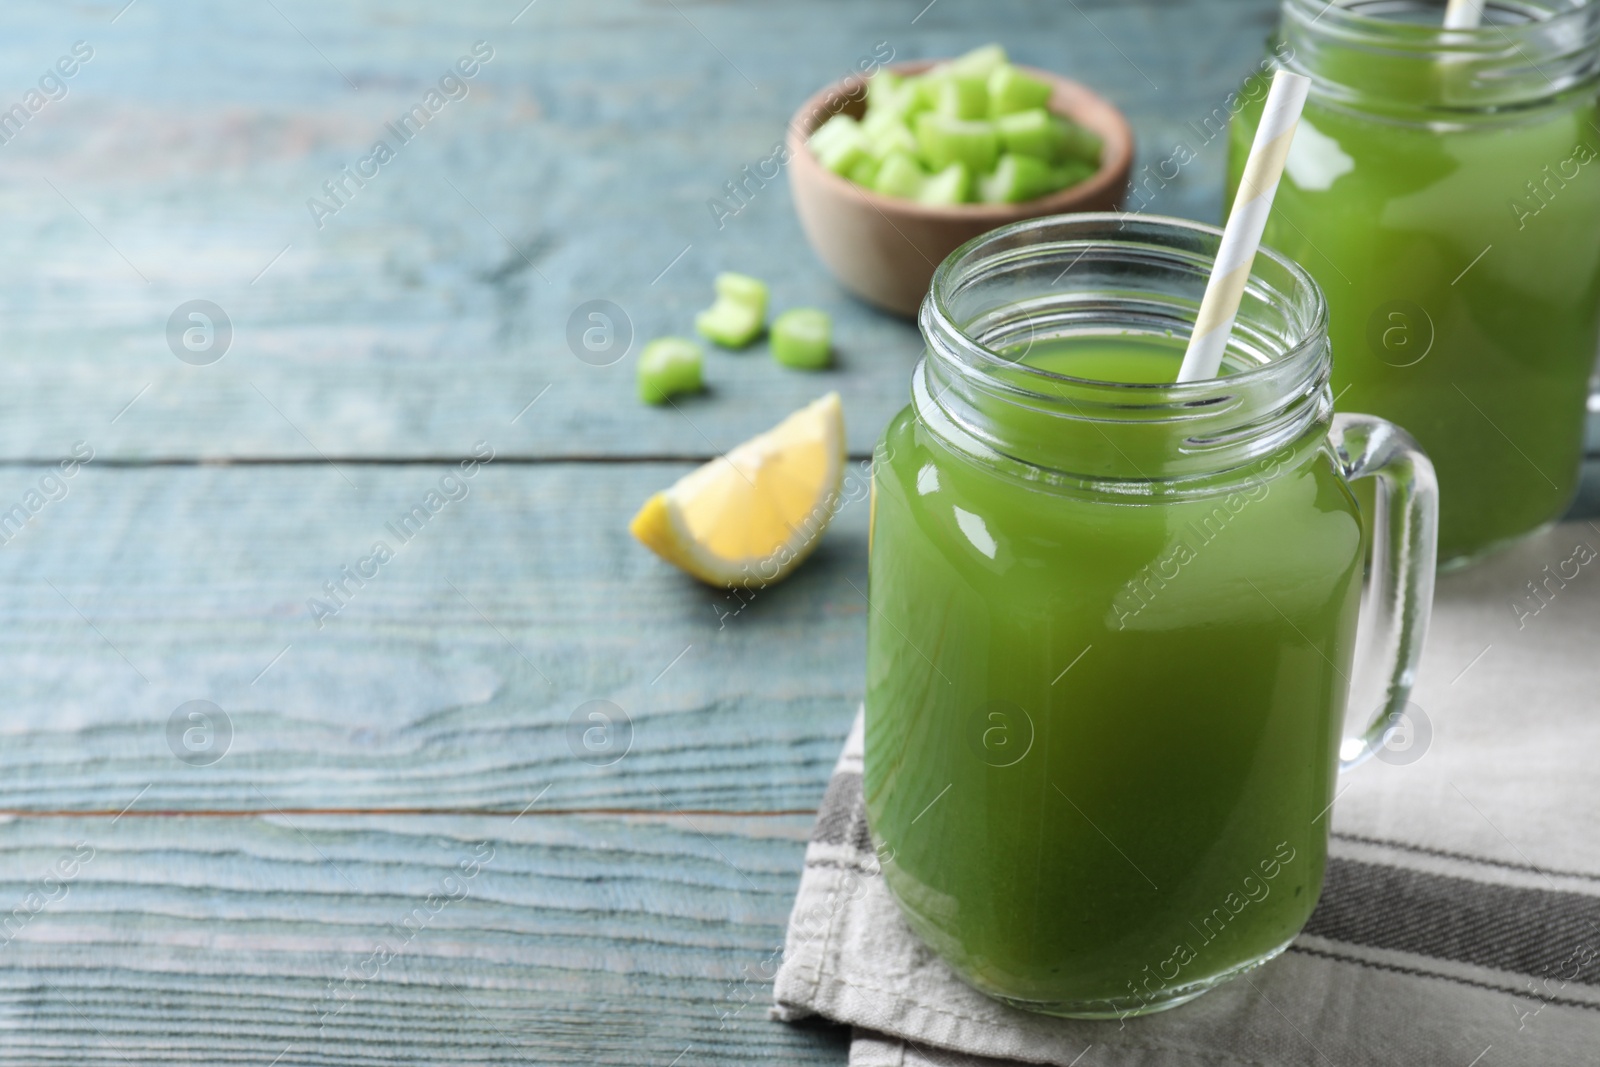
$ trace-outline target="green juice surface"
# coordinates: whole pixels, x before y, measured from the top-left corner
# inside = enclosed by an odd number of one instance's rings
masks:
[[[1264,239],[1308,269],[1324,289],[1330,309],[1334,389],[1340,410],[1373,413],[1401,425],[1414,436],[1435,464],[1440,486],[1439,560],[1462,562],[1560,517],[1576,493],[1582,457],[1586,399],[1600,328],[1600,122],[1591,92],[1579,101],[1525,110],[1500,120],[1445,130],[1370,118],[1308,102]],[[1259,120],[1259,103],[1236,118],[1231,130],[1229,201]],[[1360,71],[1340,70],[1341,80],[1359,84]],[[1436,76],[1449,76],[1448,68],[1426,68]]]
[[[1034,346],[1019,362],[1025,367],[1077,378],[1133,384],[1162,384],[1174,382],[1182,360],[1185,343],[1169,336],[1158,339],[1145,335],[1099,337],[1087,342],[1050,342]]]
[[[1316,903],[1325,864],[1325,836],[1360,590],[1362,536],[1358,510],[1319,428],[1213,495],[1129,503],[1018,478],[955,451],[906,409],[890,423],[873,471],[865,790],[869,820],[891,887],[914,929],[969,981],[983,991],[1045,1010],[1138,1010],[1271,954],[1297,934]],[[1182,344],[1147,337],[1057,342],[1029,353],[1025,363],[1064,374],[1130,382],[1172,382]]]

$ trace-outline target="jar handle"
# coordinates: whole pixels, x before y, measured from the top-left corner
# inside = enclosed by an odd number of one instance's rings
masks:
[[[1437,482],[1431,461],[1405,430],[1383,419],[1363,414],[1334,414],[1329,436],[1345,478],[1350,482],[1372,475],[1378,482],[1370,527],[1372,555],[1365,601],[1376,617],[1370,620],[1372,662],[1382,673],[1381,696],[1376,714],[1362,734],[1344,739],[1340,752],[1340,771],[1348,770],[1367,760],[1383,744],[1387,735],[1403,721],[1430,619],[1435,579],[1438,514]]]

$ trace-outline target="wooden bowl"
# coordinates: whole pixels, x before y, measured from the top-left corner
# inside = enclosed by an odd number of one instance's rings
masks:
[[[1099,171],[1077,185],[1023,203],[935,206],[878,194],[824,168],[806,146],[810,134],[832,114],[842,112],[860,118],[866,108],[864,79],[852,76],[828,86],[806,101],[791,120],[787,140],[791,189],[802,226],[814,251],[847,289],[874,305],[904,316],[915,316],[938,263],[965,241],[1009,222],[1061,213],[1117,210],[1122,203],[1133,156],[1133,134],[1124,116],[1115,106],[1080,84],[1045,71],[1020,66],[1025,73],[1052,86],[1048,109],[1093,131],[1104,141]],[[935,65],[933,60],[892,65],[888,69],[901,74],[917,74]]]

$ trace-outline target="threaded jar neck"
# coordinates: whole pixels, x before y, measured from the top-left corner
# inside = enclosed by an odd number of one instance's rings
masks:
[[[1221,235],[1217,228],[1173,218],[1087,213],[1030,220],[991,231],[956,250],[939,266],[919,315],[927,351],[913,378],[913,402],[924,425],[957,451],[1030,480],[1133,496],[1165,495],[1203,489],[1252,469],[1262,460],[1324,427],[1331,414],[1326,306],[1321,291],[1303,268],[1268,248],[1258,254],[1220,378],[1181,384],[1133,384],[1072,377],[1028,364],[1029,353],[1041,344],[1109,338],[1185,339],[1191,331]]]
[[[1454,126],[1514,119],[1519,112],[1560,101],[1569,95],[1592,92],[1600,72],[1600,5],[1582,0],[1488,0],[1480,27],[1464,30],[1443,29],[1443,0],[1283,0],[1276,52],[1282,66],[1313,78],[1312,99],[1321,104],[1399,122]]]

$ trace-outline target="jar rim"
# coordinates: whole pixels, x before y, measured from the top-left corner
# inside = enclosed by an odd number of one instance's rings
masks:
[[[1177,339],[1191,332],[1223,232],[1217,227],[1178,218],[1127,213],[1090,213],[1042,217],[995,229],[962,245],[939,265],[919,317],[928,351],[913,375],[912,400],[924,426],[959,452],[1010,468],[1029,479],[1084,485],[1132,496],[1188,492],[1249,471],[1252,464],[1305,437],[1331,414],[1328,309],[1321,289],[1306,270],[1279,251],[1263,246],[1253,265],[1226,358],[1230,373],[1194,382],[1128,382],[1079,377],[1021,362],[1014,340],[1089,338],[1131,334]]]
[[[1298,378],[1307,365],[1329,358],[1322,340],[1328,329],[1328,307],[1322,290],[1305,268],[1272,247],[1262,244],[1256,253],[1284,271],[1310,302],[1310,312],[1301,336],[1270,360],[1208,379],[1179,383],[1130,383],[1078,377],[1015,362],[970,335],[956,319],[949,304],[958,287],[983,261],[984,248],[993,248],[1021,235],[1054,232],[1053,243],[1071,239],[1072,231],[1092,232],[1111,225],[1121,232],[1187,234],[1207,239],[1213,255],[1224,231],[1217,226],[1171,216],[1121,212],[1098,212],[1048,216],[1008,224],[970,239],[947,256],[936,269],[918,318],[925,334],[935,328],[944,340],[964,349],[965,363],[979,372],[1006,370],[1006,380],[990,376],[987,384],[992,388],[1045,399],[1059,394],[1034,392],[1013,384],[1018,378],[1124,391],[1125,404],[1142,395],[1161,405],[1202,401],[1218,393],[1276,376]],[[1118,238],[1090,241],[1090,248],[1097,244],[1117,245]],[[1124,239],[1121,243],[1134,247],[1149,243]]]
[[[1485,15],[1497,10],[1522,15],[1521,22],[1482,22],[1479,26],[1466,29],[1445,29],[1441,23],[1437,25],[1376,16],[1363,9],[1381,6],[1398,6],[1398,0],[1282,0],[1283,12],[1311,16],[1310,22],[1387,49],[1433,55],[1443,52],[1500,51],[1509,44],[1513,47],[1520,43],[1515,38],[1533,38],[1563,24],[1581,25],[1594,17],[1593,5],[1584,0],[1578,0],[1565,10],[1553,11],[1519,0],[1485,0]]]
[[[1553,104],[1575,94],[1591,92],[1600,76],[1600,5],[1588,0],[1486,0],[1484,22],[1471,29],[1446,29],[1442,23],[1443,4],[1437,0],[1281,0],[1281,20],[1276,37],[1279,65],[1312,78],[1311,97],[1320,104],[1401,123],[1454,124],[1512,120],[1529,109]],[[1426,22],[1396,16],[1428,11]]]

